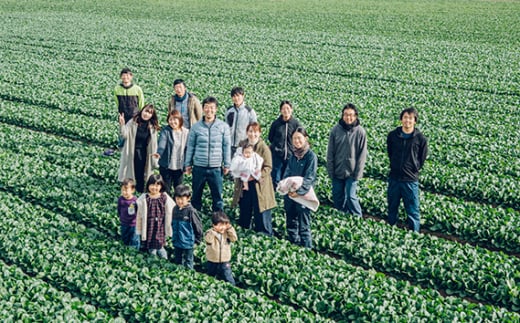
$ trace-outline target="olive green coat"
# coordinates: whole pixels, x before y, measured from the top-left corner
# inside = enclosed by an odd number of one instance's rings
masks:
[[[262,157],[264,161],[262,167],[260,180],[256,181],[255,185],[257,190],[259,211],[262,212],[276,207],[276,203],[271,175],[272,165],[272,158],[270,149],[261,138],[254,147],[254,151]],[[242,183],[240,179],[235,179],[232,207],[236,207],[242,195]],[[239,145],[241,147],[248,141],[246,140],[241,141]]]

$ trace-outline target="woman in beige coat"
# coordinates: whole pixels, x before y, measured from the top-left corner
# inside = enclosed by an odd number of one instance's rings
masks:
[[[254,218],[254,230],[272,237],[272,218],[271,209],[275,207],[276,203],[271,175],[272,163],[271,151],[260,136],[261,132],[260,126],[256,121],[248,125],[246,129],[247,135],[247,139],[240,142],[240,147],[248,143],[252,144],[255,152],[263,158],[260,179],[256,180],[251,176],[249,180],[248,189],[244,190],[240,179],[235,179],[234,193],[232,207],[235,207],[238,203],[240,210],[240,214],[238,224],[243,227],[249,229],[251,226],[251,219]]]
[[[144,192],[144,184],[153,173],[153,168],[157,167],[157,159],[153,158],[153,154],[157,152],[157,133],[160,128],[156,112],[154,105],[148,104],[125,125],[124,114],[120,114],[119,120],[121,137],[125,139],[124,145],[121,151],[120,165],[118,177],[120,183],[126,178],[133,178],[136,182],[136,190],[139,192]]]

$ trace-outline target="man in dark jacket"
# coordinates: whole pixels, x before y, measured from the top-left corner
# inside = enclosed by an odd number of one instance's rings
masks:
[[[390,161],[390,172],[388,182],[387,200],[388,202],[388,223],[394,226],[398,219],[398,211],[401,198],[402,198],[408,218],[408,225],[414,232],[419,232],[420,226],[419,195],[419,171],[422,168],[427,157],[428,150],[426,137],[415,127],[418,117],[418,111],[414,108],[410,107],[402,111],[400,115],[400,119],[402,126],[397,128],[389,133],[387,139],[387,150]]]
[[[332,129],[329,138],[327,153],[327,172],[332,181],[332,194],[334,206],[337,209],[362,218],[362,210],[356,193],[358,180],[363,176],[363,172],[367,156],[367,147],[366,132],[359,122],[357,109],[354,104],[348,103],[343,108],[342,113],[342,117],[339,121]]]

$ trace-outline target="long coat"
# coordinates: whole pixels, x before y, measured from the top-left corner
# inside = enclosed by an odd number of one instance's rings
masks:
[[[262,157],[264,161],[262,167],[260,180],[256,181],[255,186],[257,191],[259,211],[262,212],[276,207],[276,202],[274,194],[274,191],[271,174],[272,166],[272,158],[270,149],[261,138],[254,147],[254,151]],[[242,183],[240,179],[236,179],[235,181],[232,207],[235,207],[238,203],[241,197],[242,191]],[[241,141],[239,146],[243,146],[248,141],[246,140]]]
[[[125,143],[121,152],[119,173],[118,174],[118,181],[121,182],[126,178],[136,179],[136,175],[134,169],[135,139],[138,125],[132,120],[120,127],[120,131],[121,137],[125,138]],[[156,153],[157,149],[157,131],[152,126],[150,129],[150,136],[147,148],[147,158],[145,167],[144,180],[145,184],[149,176],[153,174],[153,168],[157,168],[157,160],[152,157],[152,154]]]

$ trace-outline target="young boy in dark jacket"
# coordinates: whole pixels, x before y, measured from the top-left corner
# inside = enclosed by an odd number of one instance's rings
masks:
[[[176,205],[174,208],[172,220],[172,238],[174,249],[174,263],[182,265],[190,269],[193,269],[193,251],[194,245],[200,243],[202,236],[202,225],[196,209],[190,204],[191,192],[188,186],[181,184],[175,188],[175,199]]]

